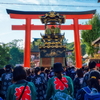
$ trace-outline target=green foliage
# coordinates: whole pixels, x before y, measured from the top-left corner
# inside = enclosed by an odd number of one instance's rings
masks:
[[[86,53],[86,45],[82,43],[81,46],[81,51],[83,57]]]
[[[7,43],[7,45],[9,48],[16,47],[22,49],[23,47],[22,39],[15,39],[11,41],[12,42]]]
[[[7,45],[3,43],[0,45],[0,68],[2,68],[7,64],[9,63],[10,57],[9,51],[9,47],[5,46]]]
[[[15,38],[14,40],[13,40],[10,42],[6,44],[9,48],[10,50],[9,49],[9,53],[11,57],[11,58],[9,62],[11,64],[14,66],[16,65],[14,64],[22,64],[23,62],[23,44],[21,39],[16,40]]]
[[[70,43],[67,43],[67,49],[69,50],[73,50],[74,48],[74,42]]]
[[[36,46],[41,46],[39,45],[43,46],[44,45],[44,41],[43,43],[42,39],[38,39],[34,41],[33,42],[33,49],[35,45]]]
[[[23,62],[23,51],[22,47],[23,49],[21,42],[23,41],[21,40],[15,40],[17,39],[13,40],[13,41],[6,44],[2,43],[1,42],[0,49],[0,68],[1,68],[7,64],[12,64],[13,65],[18,64],[22,64]]]
[[[86,44],[86,52],[91,55],[93,55],[95,51],[94,52],[94,47],[92,46],[92,42],[98,38],[99,36],[100,38],[100,15],[99,14],[95,14],[95,16],[85,24],[90,25],[92,25],[92,30],[82,30],[81,33],[82,42]]]
[[[75,62],[75,53],[74,46],[74,42],[70,43],[67,43],[67,50],[73,50],[72,53],[73,54],[68,57],[70,58],[74,61],[72,62]],[[86,45],[83,43],[81,43],[81,51],[83,57],[86,53]]]
[[[73,54],[67,57],[71,59],[72,59],[73,62],[75,62],[75,57],[74,46],[74,42],[70,43],[67,43],[67,52],[69,50],[73,50],[72,53]]]
[[[19,48],[13,47],[11,48],[9,54],[10,52],[11,58],[10,62],[14,67],[15,65],[16,64],[22,64],[23,62],[23,51],[18,49]]]

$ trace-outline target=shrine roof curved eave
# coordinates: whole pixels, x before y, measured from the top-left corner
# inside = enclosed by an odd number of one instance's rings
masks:
[[[10,14],[31,14],[29,15],[33,14],[32,15],[45,14],[51,11],[20,11],[16,10],[6,9],[7,13]],[[57,11],[53,11],[59,13],[59,14],[72,15],[77,15],[90,14],[95,14],[96,12],[96,10],[90,10],[88,11],[83,11],[77,12],[79,11],[75,12],[69,12],[71,11],[67,12],[68,11],[64,12],[60,11],[59,12]]]

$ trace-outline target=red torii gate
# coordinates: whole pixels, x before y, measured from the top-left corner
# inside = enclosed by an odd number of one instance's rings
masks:
[[[25,44],[24,59],[24,67],[30,67],[30,44],[31,30],[44,30],[44,25],[37,25],[31,24],[31,19],[40,19],[39,16],[43,16],[45,14],[49,12],[35,12],[19,11],[11,10],[7,9],[7,13],[10,14],[10,17],[16,19],[24,19],[26,20],[26,24],[24,25],[12,25],[12,30],[25,30]],[[61,25],[61,30],[74,30],[74,40],[75,44],[74,42],[75,50],[76,66],[77,68],[81,68],[82,66],[82,62],[81,58],[82,60],[81,54],[80,41],[79,30],[91,30],[92,28],[92,26],[90,25],[84,25],[78,24],[78,20],[81,19],[91,19],[95,13],[97,11],[95,10],[91,10],[91,11],[75,12],[56,12],[58,13],[65,16],[66,19],[73,19],[73,23],[75,24],[67,25]]]

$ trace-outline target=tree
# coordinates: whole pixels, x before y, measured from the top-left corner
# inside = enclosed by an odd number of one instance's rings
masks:
[[[83,57],[86,53],[86,45],[83,43],[81,43],[81,53]]]
[[[10,63],[14,66],[16,65],[14,64],[22,64],[23,62],[23,47],[21,41],[22,43],[22,39],[17,39],[19,40],[14,39],[13,41],[12,39],[12,42],[7,43],[7,45],[10,49],[9,53],[11,56],[11,58],[9,62]]]
[[[23,47],[21,42],[23,41],[21,39],[17,40],[16,39],[14,40],[13,41],[6,44],[4,43],[0,43],[0,68],[4,67],[6,64],[13,64],[11,65],[20,64],[21,63],[22,65],[23,61]]]
[[[68,56],[67,57],[71,59],[73,62],[74,65],[75,61],[75,55],[74,46],[74,42],[70,42],[72,43],[67,43],[67,51],[72,50],[72,54]]]
[[[23,51],[18,49],[19,48],[13,47],[9,50],[11,51],[9,52],[11,56],[11,60],[9,61],[14,67],[15,65],[16,64],[22,64],[23,62]]]
[[[98,38],[99,36],[100,38],[100,15],[99,14],[95,14],[93,18],[94,19],[89,20],[86,24],[88,25],[92,25],[92,30],[82,30],[81,33],[82,42],[85,44],[86,44],[86,50],[87,54],[91,55],[92,57],[95,51],[93,45],[92,47],[92,42]]]
[[[8,64],[10,60],[9,47],[5,46],[7,45],[3,43],[1,43],[0,48],[0,68],[2,68],[7,64]]]
[[[7,45],[9,48],[16,47],[20,49],[23,49],[23,45],[22,41],[24,40],[21,39],[15,39],[11,41],[12,42],[7,43]]]
[[[43,39],[37,39],[37,40],[33,42],[35,46],[41,46],[39,45],[43,46],[44,44],[42,40]]]
[[[67,50],[73,50],[72,53],[73,54],[69,56],[69,59],[70,57],[75,64],[75,53],[74,46],[74,42],[70,43],[67,43]],[[83,43],[81,43],[81,50],[82,56],[86,54],[86,45]]]

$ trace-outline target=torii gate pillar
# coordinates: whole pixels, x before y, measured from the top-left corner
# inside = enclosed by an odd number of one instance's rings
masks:
[[[81,54],[80,41],[79,30],[78,23],[78,19],[75,18],[73,21],[74,21],[74,40],[75,54],[76,64],[77,68],[81,68],[82,66],[82,62],[81,58],[82,60]]]
[[[26,20],[26,27],[25,40],[25,47],[24,51],[25,49],[24,54],[24,67],[30,67],[30,40],[31,34],[31,30],[30,23],[31,25],[31,20],[32,19],[28,18]]]

